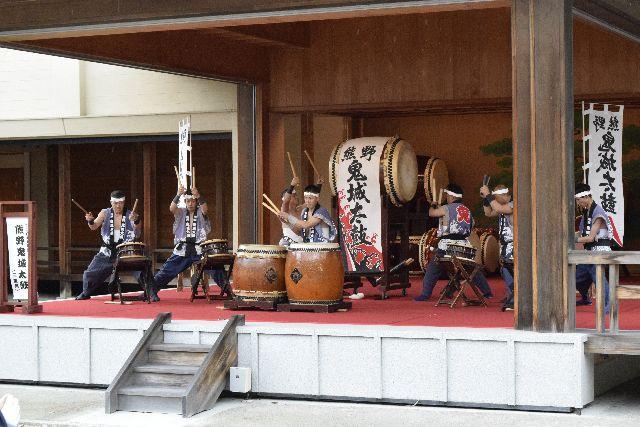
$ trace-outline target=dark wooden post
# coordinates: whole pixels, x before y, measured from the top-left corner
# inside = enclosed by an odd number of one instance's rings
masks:
[[[154,252],[157,247],[157,222],[156,191],[156,143],[148,142],[143,145],[143,217],[143,240],[146,246],[147,254],[152,260],[152,264],[155,272],[155,264],[156,258]]]
[[[301,115],[301,140],[302,144],[301,161],[301,170],[300,172],[302,180],[302,188],[307,185],[312,183],[316,183],[317,178],[311,164],[304,153],[305,149],[312,159],[314,158],[314,146],[313,123],[313,113],[308,112]]]
[[[256,151],[256,125],[255,121],[256,103],[256,95],[255,86],[246,84],[238,84],[237,89],[237,104],[238,154],[237,158],[238,178],[238,209],[237,213],[238,217],[237,238],[239,244],[257,242],[257,211],[258,201],[256,168],[257,164]]]
[[[516,328],[540,331],[562,331],[574,327],[564,320],[570,317],[576,295],[569,295],[570,281],[568,263],[568,251],[573,233],[569,231],[573,209],[573,106],[572,73],[572,0],[512,0],[513,133],[516,253]]]
[[[60,288],[60,298],[68,298],[72,296],[71,279],[71,266],[69,249],[71,238],[70,225],[71,227],[70,204],[70,184],[71,180],[70,175],[70,146],[65,144],[58,145],[58,161],[59,165],[58,174],[58,236],[59,262]]]

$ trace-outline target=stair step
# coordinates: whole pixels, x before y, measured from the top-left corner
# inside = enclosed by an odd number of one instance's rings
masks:
[[[157,397],[170,398],[177,398],[183,396],[186,392],[186,387],[166,386],[151,386],[138,385],[134,386],[130,386],[122,387],[116,392],[120,395],[139,396]]]
[[[138,395],[132,395],[118,394],[118,410],[122,411],[143,412],[151,412],[175,414],[182,414],[182,398],[178,397],[162,397]]]
[[[182,365],[160,364],[144,364],[146,365],[141,365],[134,368],[134,372],[145,373],[171,374],[180,375],[192,375],[196,373],[200,367],[199,365]]]
[[[209,352],[212,346],[211,345],[197,344],[168,344],[165,343],[161,344],[154,344],[150,345],[149,350],[152,351],[182,352],[207,353]]]

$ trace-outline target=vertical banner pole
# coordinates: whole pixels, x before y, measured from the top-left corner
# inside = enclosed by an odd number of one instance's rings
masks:
[[[583,160],[583,183],[586,184],[587,182],[586,167],[586,152],[585,131],[584,118],[585,114],[584,105],[584,101],[582,101],[581,104],[581,114],[582,134],[582,138]]]

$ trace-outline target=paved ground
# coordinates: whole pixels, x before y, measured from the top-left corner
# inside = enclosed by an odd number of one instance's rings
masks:
[[[0,384],[0,396],[9,391],[21,401],[21,424],[27,426],[186,426],[398,426],[470,425],[567,426],[611,426],[640,425],[640,378],[624,385],[603,396],[582,411],[581,415],[516,411],[387,405],[258,399],[248,400],[224,398],[213,409],[187,419],[174,415],[119,412],[108,415],[104,413],[104,391],[98,390]]]

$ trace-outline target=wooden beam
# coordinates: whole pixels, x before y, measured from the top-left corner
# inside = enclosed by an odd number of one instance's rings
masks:
[[[300,157],[301,161],[301,170],[300,172],[302,180],[301,184],[303,189],[308,184],[316,183],[316,179],[314,171],[307,158],[304,152],[306,150],[311,158],[314,159],[313,113],[308,113],[308,112],[301,115],[301,140],[302,144]]]
[[[570,246],[569,218],[573,211],[573,144],[572,41],[572,1],[514,0],[512,10],[513,133],[514,139],[514,178],[516,253],[516,328],[539,331],[562,331],[566,329],[565,320],[576,296],[568,296],[569,282],[568,250]]]
[[[62,144],[58,146],[58,238],[59,256],[60,292],[60,298],[68,298],[72,296],[71,282],[68,278],[71,272],[71,264],[69,248],[71,245],[71,215],[70,186],[71,180],[70,173],[71,169],[70,160],[70,145]]]
[[[157,247],[157,199],[156,176],[156,143],[149,142],[143,144],[143,210],[142,214],[143,228],[143,240],[146,246],[147,254],[152,259],[153,271],[155,271],[155,256],[153,252]]]
[[[596,354],[615,354],[640,355],[640,335],[636,332],[629,333],[623,333],[615,335],[604,335],[598,334],[589,336],[584,348],[585,348],[585,353]]]

